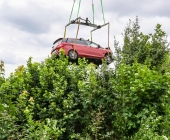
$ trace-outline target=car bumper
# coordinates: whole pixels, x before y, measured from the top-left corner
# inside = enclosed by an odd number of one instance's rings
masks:
[[[57,50],[55,50],[50,54],[55,56],[58,57],[59,55],[59,51]]]

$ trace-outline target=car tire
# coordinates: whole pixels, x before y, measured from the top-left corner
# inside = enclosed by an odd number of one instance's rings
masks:
[[[112,63],[113,59],[112,60],[111,54],[106,54],[104,58],[107,64],[108,64]]]
[[[70,60],[77,60],[78,59],[78,55],[76,51],[72,49],[73,50],[71,50],[68,52],[68,56]]]

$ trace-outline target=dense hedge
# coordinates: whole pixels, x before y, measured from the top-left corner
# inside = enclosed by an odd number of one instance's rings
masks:
[[[96,68],[92,63],[88,65],[84,59],[79,59],[79,65],[71,64],[68,61],[64,56],[59,59],[47,58],[45,61],[40,63],[32,62],[31,57],[28,61],[26,67],[21,66],[16,69],[15,73],[10,75],[0,87],[1,104],[0,129],[0,139],[56,139],[60,140],[67,139],[96,139],[94,140],[101,139],[128,139],[142,135],[147,127],[148,136],[161,137],[164,135],[169,136],[169,126],[168,115],[170,115],[167,102],[169,98],[169,75],[163,75],[153,70],[150,70],[147,66],[135,63],[131,66],[122,63],[116,71],[103,64],[100,68]]]

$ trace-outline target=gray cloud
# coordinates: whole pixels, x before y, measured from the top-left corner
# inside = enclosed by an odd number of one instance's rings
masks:
[[[0,52],[0,60],[2,60],[6,63],[4,64],[22,64],[26,62],[25,59],[18,57],[13,53],[9,51],[4,51]]]
[[[131,0],[127,1],[123,0],[115,1],[117,0],[111,0],[113,1],[107,0],[109,1],[105,2],[105,11],[108,12],[114,13],[118,15],[119,16],[136,15],[140,17],[140,16],[144,16],[148,17],[153,16],[170,16],[170,10],[169,5],[170,7],[170,1],[168,0],[149,0],[151,1],[145,0],[139,1],[135,0]]]
[[[11,6],[7,3],[3,3],[1,7],[0,18],[1,22],[5,22],[6,25],[10,25],[14,27],[15,28],[19,28],[20,30],[27,31],[27,32],[40,34],[41,33],[46,33],[49,31],[51,23],[58,21],[58,22],[63,21],[64,16],[56,13],[58,12],[53,9],[46,8],[46,9],[30,1],[29,0],[27,7],[20,7],[17,9]],[[61,11],[61,7],[57,7],[57,10]]]
[[[19,0],[15,1],[9,0],[3,0],[5,3],[0,2],[0,59],[4,60],[6,65],[12,67],[26,63],[26,60],[31,56],[34,60],[38,61],[42,61],[49,55],[51,50],[52,44],[58,37],[63,37],[65,25],[68,23],[73,2],[73,0],[32,0]],[[139,24],[141,27],[141,32],[147,33],[154,32],[154,29],[157,23],[162,24],[163,30],[166,32],[170,33],[169,25],[170,19],[170,0],[151,0],[149,1],[145,0],[141,1],[131,0],[127,1],[123,0],[115,1],[117,0],[103,0],[103,5],[105,17],[106,22],[110,22],[110,45],[112,49],[114,49],[113,42],[113,34],[122,44],[123,42],[122,35],[121,35],[130,18],[134,22],[137,15],[139,18]],[[92,23],[92,4],[90,0],[82,0],[79,16],[83,18],[88,17]],[[107,43],[107,27],[103,27],[102,29],[97,31],[93,34],[94,36],[94,41],[102,46],[106,47]],[[100,0],[94,0],[94,15],[96,24],[103,24],[103,18]],[[78,38],[83,37],[81,38],[90,39],[90,32],[92,28],[81,26],[80,27]],[[77,25],[72,25],[67,28],[67,37],[75,37],[76,35]],[[77,18],[78,4],[79,0],[76,0],[76,2],[73,13],[72,18],[73,19]],[[7,68],[7,73],[11,72],[12,68]]]

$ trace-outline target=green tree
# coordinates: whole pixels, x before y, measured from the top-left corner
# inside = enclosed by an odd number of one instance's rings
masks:
[[[155,32],[156,33],[152,34],[145,35],[141,32],[140,31],[140,27],[138,21],[138,17],[137,17],[135,22],[131,22],[131,20],[130,19],[129,23],[125,29],[123,36],[124,38],[124,44],[122,50],[122,56],[125,63],[131,65],[137,60],[137,62],[143,64],[147,64],[151,69],[155,69],[161,72],[164,72],[166,67],[162,68],[164,64],[167,60],[167,56],[169,55],[169,48],[168,50],[169,44],[167,40],[167,36],[165,32],[161,29],[161,25],[159,24],[156,25]]]
[[[0,63],[0,87],[3,82],[4,84],[5,79],[4,75],[5,76],[4,62],[1,60]]]

